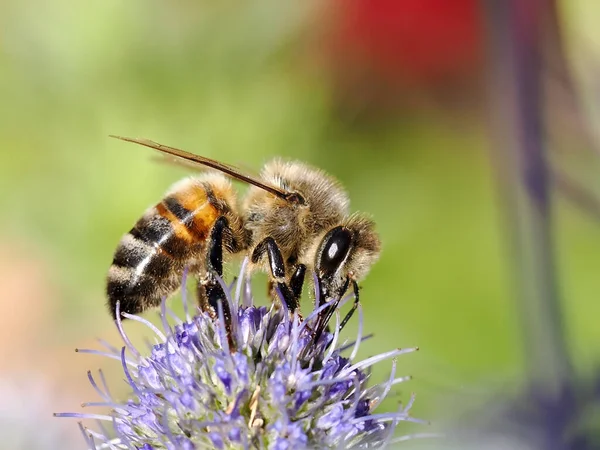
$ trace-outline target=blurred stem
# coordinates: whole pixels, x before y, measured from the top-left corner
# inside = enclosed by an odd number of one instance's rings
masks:
[[[570,177],[565,173],[555,168],[551,175],[553,184],[560,193],[572,204],[580,209],[584,213],[599,221],[600,219],[600,200],[596,194],[582,185],[580,181]]]
[[[543,18],[551,0],[483,0],[489,33],[491,126],[492,130],[492,161],[497,174],[500,194],[502,198],[515,266],[518,291],[517,299],[525,348],[529,381],[533,386],[546,388],[548,394],[558,396],[570,378],[571,368],[565,341],[551,235],[551,198],[549,173],[546,157],[546,142],[543,124],[542,82],[541,78],[542,56],[541,40]]]

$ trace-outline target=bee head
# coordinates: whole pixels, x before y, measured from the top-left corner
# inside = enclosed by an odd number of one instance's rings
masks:
[[[315,257],[315,269],[320,282],[321,293],[327,300],[343,294],[343,290],[347,280],[358,281],[365,277],[373,263],[378,259],[380,251],[380,239],[374,229],[374,222],[366,217],[359,215],[352,215],[346,224],[334,227],[325,234],[318,247]]]

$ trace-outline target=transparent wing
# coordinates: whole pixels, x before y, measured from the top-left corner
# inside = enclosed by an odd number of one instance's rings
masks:
[[[167,157],[167,162],[180,164],[187,167],[196,167],[200,166],[209,167],[224,173],[235,179],[242,181],[260,188],[278,197],[288,200],[290,194],[275,187],[264,183],[256,178],[250,176],[243,173],[234,167],[209,158],[197,155],[143,138],[134,138],[110,135],[111,137],[125,141],[134,143],[154,149],[160,152]]]

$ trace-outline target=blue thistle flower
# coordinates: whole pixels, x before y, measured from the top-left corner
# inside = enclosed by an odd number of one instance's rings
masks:
[[[138,449],[264,448],[281,450],[303,448],[380,448],[393,441],[396,426],[402,421],[419,421],[408,416],[414,397],[397,412],[373,414],[377,407],[395,384],[405,381],[410,377],[395,378],[396,358],[401,354],[413,352],[417,348],[397,349],[354,363],[362,337],[362,311],[359,304],[358,335],[354,343],[338,346],[340,315],[338,309],[335,313],[337,324],[334,332],[324,332],[315,340],[314,326],[320,313],[333,304],[333,300],[316,309],[305,320],[287,310],[284,302],[268,307],[253,305],[249,282],[240,277],[235,288],[223,285],[231,316],[231,325],[226,329],[222,305],[216,315],[200,311],[192,317],[188,313],[184,289],[182,295],[186,317],[184,322],[162,304],[160,315],[163,326],[163,332],[144,318],[123,313],[123,317],[146,324],[156,335],[157,343],[152,346],[148,356],[143,356],[131,343],[118,319],[117,325],[125,345],[120,350],[104,343],[107,351],[82,350],[89,353],[99,353],[120,360],[132,393],[126,402],[119,403],[111,397],[104,376],[100,371],[101,388],[89,371],[89,381],[105,402],[85,405],[112,407],[110,415],[63,413],[57,416],[99,420],[100,431],[81,427],[89,448]],[[392,358],[392,370],[387,382],[367,388],[371,365]],[[178,323],[172,326],[166,319],[172,315]]]

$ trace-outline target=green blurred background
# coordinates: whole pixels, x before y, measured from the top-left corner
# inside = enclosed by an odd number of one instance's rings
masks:
[[[488,146],[485,27],[479,20],[477,1],[461,1],[440,21],[434,8],[415,8],[415,2],[379,2],[383,12],[370,14],[360,1],[296,5],[270,1],[236,2],[109,0],[90,2],[6,0],[0,4],[0,274],[2,317],[0,329],[0,383],[23,390],[23,402],[41,402],[40,394],[31,398],[30,385],[48,385],[49,410],[80,411],[79,402],[97,399],[87,384],[85,370],[103,367],[117,386],[121,378],[117,362],[71,353],[74,347],[96,347],[95,337],[119,341],[104,304],[104,278],[119,239],[149,205],[159,200],[169,185],[189,171],[156,163],[150,151],[108,138],[109,134],[145,137],[256,171],[274,156],[299,159],[325,169],[343,182],[352,200],[352,208],[373,214],[383,241],[383,255],[361,286],[366,330],[376,335],[362,346],[362,357],[397,347],[420,346],[420,352],[399,359],[397,374],[412,374],[415,380],[400,386],[383,408],[392,410],[412,392],[418,394],[412,415],[435,421],[454,417],[486,396],[489,388],[517,385],[525,367],[508,255]],[[559,197],[554,214],[560,284],[569,343],[582,373],[598,362],[600,231],[595,220]],[[561,16],[569,54],[577,69],[578,89],[593,93],[597,87],[590,84],[599,61],[588,58],[600,49],[600,34],[593,20],[600,8],[591,1],[562,2]],[[560,131],[561,146],[553,157],[581,170],[595,188],[598,163],[566,113],[556,118],[552,129]],[[45,427],[75,430],[75,422],[48,418],[44,409],[39,416]],[[389,363],[375,369],[374,381],[386,379]],[[589,117],[594,117],[593,97],[586,96]],[[410,41],[398,50],[390,42]],[[131,323],[132,334],[144,332]]]

